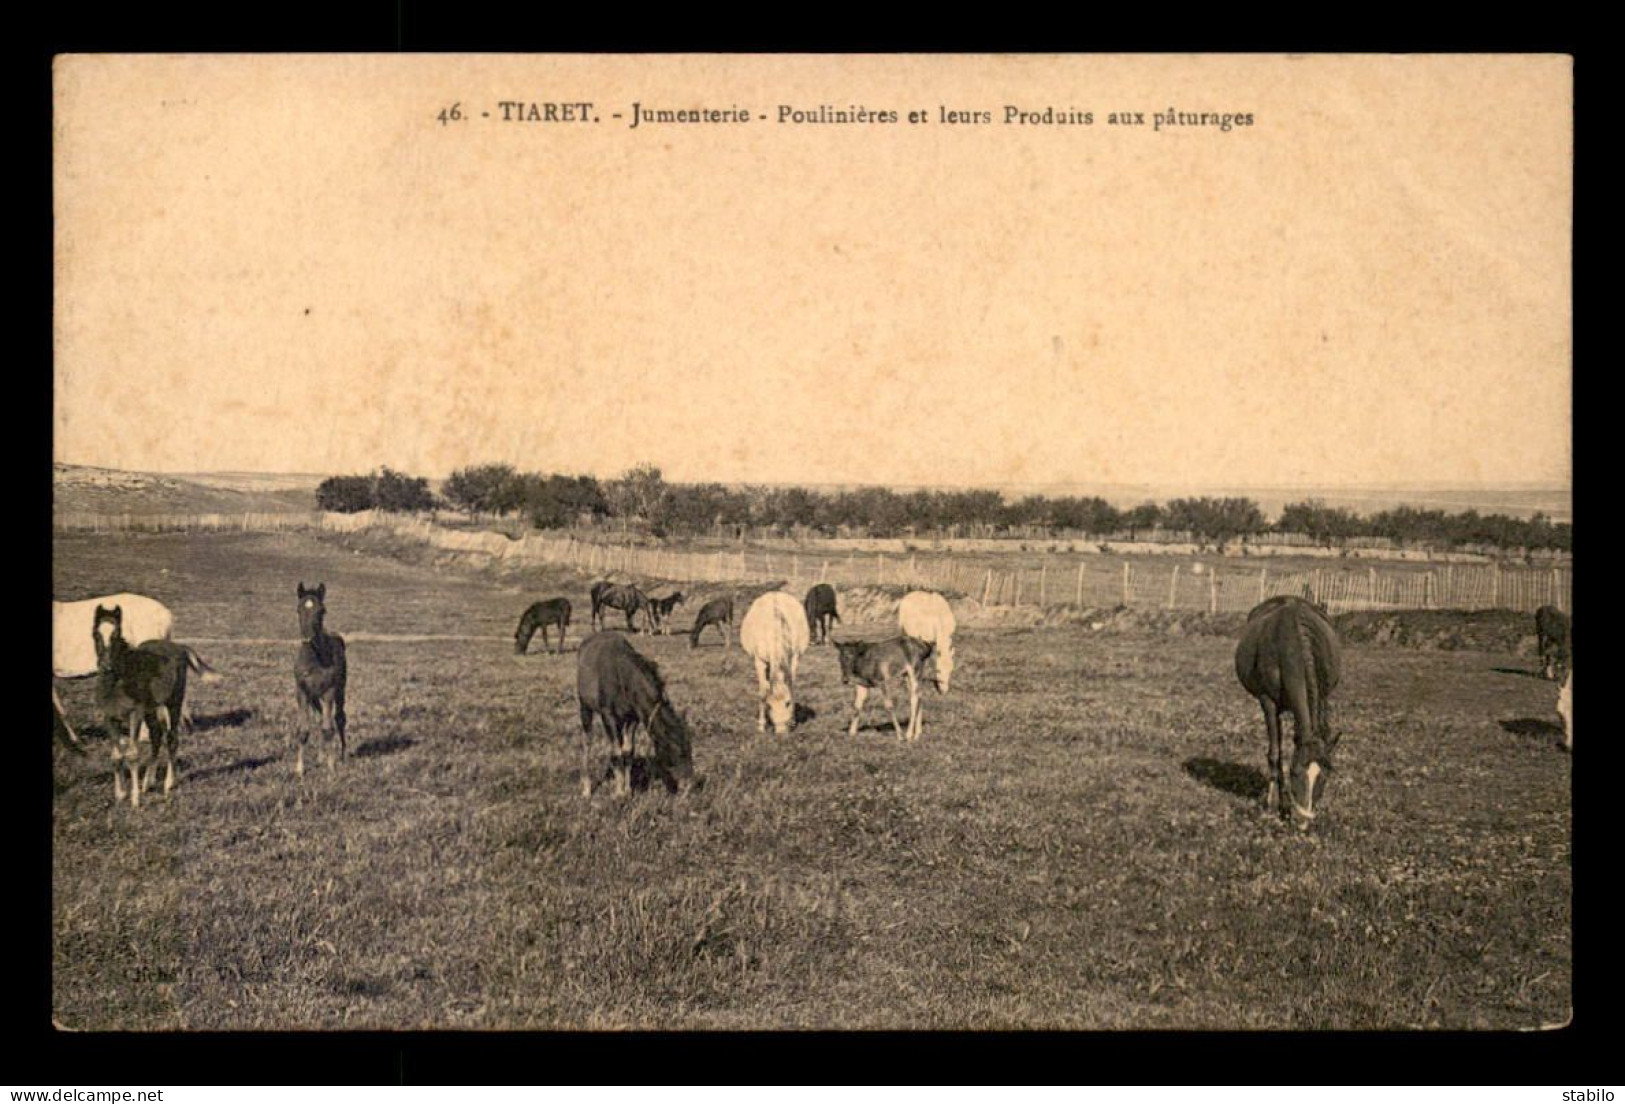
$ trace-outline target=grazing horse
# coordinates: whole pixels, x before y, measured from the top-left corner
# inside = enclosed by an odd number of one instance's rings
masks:
[[[757,730],[765,731],[770,713],[775,733],[783,735],[788,732],[794,720],[794,689],[799,658],[809,645],[810,635],[804,608],[791,595],[781,591],[771,591],[760,596],[752,604],[740,624],[740,642],[743,650],[752,657],[758,679],[760,700]]]
[[[129,772],[131,807],[139,807],[140,794],[153,783],[159,758],[165,763],[164,794],[168,795],[176,783],[176,754],[188,672],[193,670],[209,678],[216,673],[192,648],[166,640],[148,641],[132,648],[124,636],[121,606],[95,608],[90,636],[97,656],[96,703],[113,740],[115,800],[123,801],[123,772]]]
[[[856,736],[863,707],[871,689],[879,687],[898,737],[913,743],[919,738],[923,724],[918,689],[919,673],[932,651],[932,646],[912,637],[901,636],[880,642],[834,642],[838,651],[843,685],[856,684],[853,715],[848,728],[849,737]],[[898,721],[890,688],[891,679],[899,673],[903,673],[908,688],[910,721],[906,735]]]
[[[1331,730],[1329,699],[1340,678],[1340,643],[1331,622],[1314,605],[1296,597],[1280,596],[1259,604],[1250,613],[1235,655],[1236,672],[1244,688],[1258,700],[1265,717],[1269,743],[1269,775],[1266,807],[1279,805],[1283,817],[1289,813],[1298,829],[1307,829],[1315,816],[1315,801],[1319,798],[1332,767],[1330,756],[1338,738]],[[1289,775],[1282,770],[1282,711],[1290,712],[1294,720],[1294,748]]]
[[[597,716],[612,745],[611,762],[616,796],[630,795],[637,727],[647,730],[655,751],[653,766],[671,792],[686,791],[693,783],[691,739],[685,718],[676,713],[668,699],[658,666],[635,650],[620,633],[602,631],[589,637],[578,650],[578,697],[582,730],[580,783],[583,797],[591,797],[594,779],[589,748],[592,720]]]
[[[1540,657],[1543,677],[1550,679],[1561,678],[1571,662],[1571,635],[1572,623],[1570,617],[1554,606],[1546,605],[1538,608],[1535,615]]]
[[[818,583],[808,590],[803,603],[813,642],[827,644],[829,631],[833,623],[841,620],[837,611],[836,593],[828,583]]]
[[[173,614],[163,603],[146,596],[127,592],[70,602],[52,601],[53,639],[53,677],[65,679],[85,678],[98,673],[98,660],[92,637],[97,607],[120,608],[123,617],[122,636],[132,648],[148,641],[170,639],[174,622]],[[68,719],[61,700],[53,686],[53,704],[71,746],[83,754],[84,748]]]
[[[640,611],[644,614],[646,625],[652,632],[653,628],[647,596],[638,588],[630,584],[615,584],[601,580],[591,588],[591,626],[596,631],[604,628],[604,610],[609,607],[625,612],[627,630],[635,633],[634,615]]]
[[[532,637],[538,629],[542,631],[544,650],[549,646],[548,626],[558,627],[558,641],[555,654],[562,654],[565,636],[571,617],[571,603],[565,598],[559,597],[532,604],[523,614],[515,634],[516,654],[525,654]]]
[[[934,592],[914,591],[906,595],[899,604],[899,622],[903,634],[930,645],[934,654],[933,671],[933,683],[939,693],[947,694],[954,665],[953,637],[956,627],[955,618],[946,599]]]
[[[690,634],[691,648],[696,648],[702,631],[705,627],[715,624],[724,635],[725,649],[731,647],[731,628],[733,620],[734,605],[732,597],[724,596],[707,601],[699,611]]]
[[[345,697],[347,678],[346,648],[342,636],[325,632],[325,582],[308,590],[301,581],[298,585],[298,612],[302,641],[295,659],[296,703],[298,714],[295,725],[297,742],[295,774],[303,776],[303,751],[313,719],[323,731],[324,754],[329,770],[335,769],[333,742],[336,735],[338,760],[346,755],[346,726]]]
[[[1563,723],[1564,737],[1564,748],[1572,751],[1572,666],[1567,673],[1557,701],[1557,711]]]
[[[669,631],[668,621],[675,609],[685,601],[684,595],[680,591],[666,597],[648,599],[649,616],[655,630],[663,635]]]

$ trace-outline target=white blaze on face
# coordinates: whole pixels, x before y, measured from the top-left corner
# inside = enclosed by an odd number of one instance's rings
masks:
[[[1293,811],[1300,821],[1298,827],[1306,829],[1315,817],[1314,805],[1314,787],[1322,769],[1318,763],[1312,761],[1305,769],[1303,802],[1300,804],[1295,795],[1292,799]]]
[[[96,626],[96,631],[102,643],[106,647],[110,647],[114,631],[114,623],[110,621],[102,621]]]

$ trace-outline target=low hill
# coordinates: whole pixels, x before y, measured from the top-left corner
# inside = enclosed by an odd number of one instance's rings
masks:
[[[313,511],[316,507],[315,489],[323,477],[316,475],[273,475],[254,473],[154,474],[58,463],[53,466],[53,511],[60,513],[136,514],[284,513]]]

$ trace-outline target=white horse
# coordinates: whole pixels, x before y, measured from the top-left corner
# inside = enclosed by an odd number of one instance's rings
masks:
[[[1572,751],[1572,665],[1567,673],[1557,701],[1557,711],[1562,720],[1564,732],[1564,748]]]
[[[116,606],[123,610],[122,634],[132,648],[148,641],[171,639],[174,621],[173,613],[160,602],[147,596],[126,592],[71,602],[53,601],[53,674],[55,678],[73,679],[91,676],[97,673],[97,658],[93,635],[95,611],[98,606],[109,608]],[[53,685],[53,703],[71,743],[82,751],[83,747],[68,720],[62,703]]]
[[[940,693],[947,694],[954,665],[953,636],[957,623],[947,600],[935,592],[912,591],[902,599],[899,606],[899,622],[903,634],[933,646],[933,682]]]
[[[760,698],[757,730],[765,732],[770,713],[775,733],[788,733],[794,718],[794,688],[799,658],[810,644],[810,632],[803,603],[784,591],[770,591],[756,598],[738,628],[740,645],[753,659],[758,680]]]

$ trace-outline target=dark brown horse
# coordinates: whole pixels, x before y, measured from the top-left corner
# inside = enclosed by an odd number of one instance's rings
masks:
[[[1269,773],[1266,807],[1276,806],[1301,829],[1307,829],[1316,815],[1315,804],[1321,795],[1332,765],[1330,756],[1339,738],[1331,729],[1329,699],[1339,682],[1341,670],[1340,645],[1335,629],[1317,605],[1292,596],[1278,596],[1258,605],[1250,613],[1235,655],[1236,672],[1244,688],[1260,703],[1265,719],[1269,744]],[[1294,749],[1289,772],[1283,772],[1281,713],[1290,713],[1294,720]]]
[[[680,591],[668,596],[648,599],[649,615],[655,631],[664,634],[669,631],[668,621],[675,609],[685,601],[684,595]]]
[[[593,719],[597,717],[612,745],[611,759],[616,796],[630,795],[637,729],[641,726],[649,735],[655,755],[651,765],[672,793],[688,789],[693,780],[691,740],[686,721],[673,710],[657,665],[636,651],[620,633],[600,632],[588,638],[578,650],[578,697],[582,730],[580,782],[583,796],[590,798],[594,782],[589,745]]]
[[[191,647],[165,640],[149,641],[131,649],[122,633],[123,611],[119,605],[109,608],[98,606],[94,612],[92,635],[97,658],[96,703],[113,741],[115,799],[122,802],[124,773],[129,773],[131,807],[139,807],[140,794],[153,783],[160,758],[165,765],[164,793],[167,797],[176,783],[178,734],[184,707],[188,672],[193,670],[207,677],[218,677]]]
[[[1546,605],[1537,609],[1535,616],[1542,673],[1546,679],[1562,680],[1571,664],[1571,642],[1572,622],[1569,616],[1554,606]]]
[[[558,630],[558,640],[555,654],[562,654],[565,636],[571,616],[571,603],[565,598],[559,597],[532,604],[523,614],[515,634],[516,653],[524,655],[532,638],[538,628],[542,632],[544,649],[548,649],[549,641],[548,628],[555,625]]]
[[[912,743],[919,738],[923,724],[918,689],[921,669],[932,652],[932,645],[907,635],[877,642],[835,642],[839,657],[842,685],[856,684],[853,714],[848,729],[849,736],[856,736],[863,706],[871,689],[879,688],[898,736]],[[898,721],[890,688],[891,679],[903,674],[908,689],[910,721],[906,735]]]
[[[731,630],[734,606],[733,600],[729,595],[708,600],[700,609],[690,633],[691,648],[697,648],[701,631],[707,626],[716,625],[724,636],[725,648],[731,647]]]
[[[832,625],[840,620],[837,608],[836,592],[828,583],[818,583],[809,589],[803,603],[806,613],[813,644],[828,643],[828,635]]]
[[[346,755],[346,725],[345,698],[347,678],[347,663],[345,643],[342,636],[325,632],[325,582],[308,590],[301,581],[298,586],[298,611],[302,640],[295,662],[296,695],[298,716],[295,723],[297,744],[295,770],[297,775],[303,775],[303,752],[312,721],[319,724],[323,733],[324,757],[330,771],[335,769],[334,742],[336,738],[338,760]]]
[[[653,626],[647,596],[633,584],[614,584],[607,581],[601,581],[594,584],[590,592],[591,608],[590,625],[596,631],[604,628],[604,609],[618,609],[625,613],[627,631],[635,633],[634,615],[640,612],[644,615],[646,625],[652,632]]]

